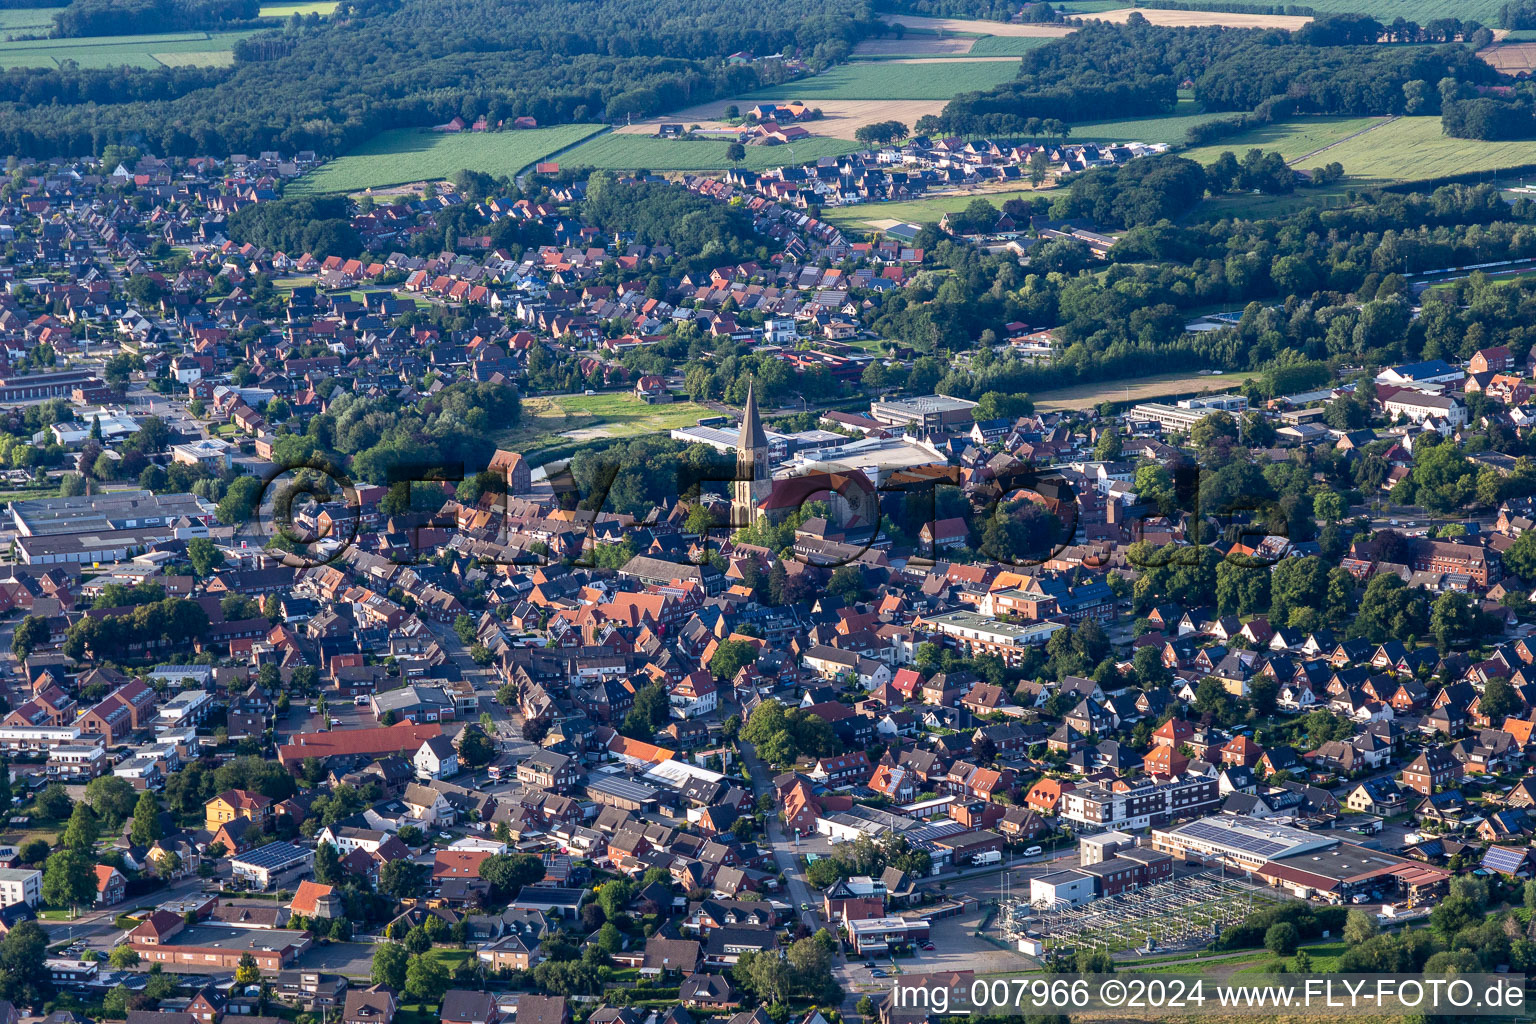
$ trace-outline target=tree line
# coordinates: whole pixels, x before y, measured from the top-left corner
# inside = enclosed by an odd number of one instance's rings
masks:
[[[260,0],[74,0],[53,16],[56,36],[65,37],[146,34],[203,29],[225,30],[254,20],[259,17]]]
[[[0,82],[0,150],[39,157],[96,154],[109,144],[134,144],[160,155],[181,156],[275,149],[335,154],[387,128],[441,123],[455,116],[533,116],[541,123],[577,122],[651,114],[776,83],[788,75],[779,60],[727,66],[719,55],[734,52],[798,54],[819,68],[843,59],[859,39],[881,29],[857,0],[830,5],[794,0],[768,8],[739,0],[658,5],[637,0],[602,0],[577,6],[555,0],[529,0],[512,20],[496,0],[345,0],[330,19],[248,37],[236,45],[234,68],[196,72],[118,68],[104,75],[115,87],[104,94],[98,73],[66,68],[36,71]]]

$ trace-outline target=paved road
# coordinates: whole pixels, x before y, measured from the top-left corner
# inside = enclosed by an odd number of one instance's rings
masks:
[[[792,841],[775,814],[767,818],[767,832],[775,860],[785,875],[787,893],[798,913],[801,905],[817,906],[819,901],[815,892],[803,876]],[[772,791],[771,777],[766,766],[756,755],[751,744],[738,739],[743,759],[747,766],[752,783],[754,799]]]

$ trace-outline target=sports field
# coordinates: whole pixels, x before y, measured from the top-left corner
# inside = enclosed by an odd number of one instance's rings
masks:
[[[567,167],[589,166],[603,169],[664,171],[725,170],[734,166],[726,156],[730,144],[723,141],[683,141],[626,133],[608,133],[592,139],[559,156],[558,162]],[[863,148],[858,143],[845,139],[815,136],[789,145],[744,147],[746,156],[739,166],[754,170],[812,161],[824,156],[836,156]],[[808,129],[816,131],[816,124],[809,124]]]
[[[835,66],[822,74],[749,93],[734,101],[743,109],[758,101],[779,102],[801,99],[814,105],[821,100],[947,100],[961,92],[985,90],[1015,77],[1019,66],[1012,62],[948,60],[919,64],[899,64],[886,61],[865,61]]]
[[[103,36],[68,39],[14,40],[0,42],[0,67],[25,67],[48,68],[58,67],[65,61],[73,61],[83,68],[111,68],[125,65],[142,68],[191,64],[218,66],[233,63],[232,46],[256,30],[225,33],[192,32],[125,36]],[[25,12],[11,11],[6,13],[14,15]]]
[[[1077,385],[1031,394],[1038,411],[1078,410],[1090,409],[1105,401],[1120,403],[1149,401],[1165,397],[1231,390],[1240,386],[1254,375],[1248,374],[1230,374],[1216,375],[1186,371],[1172,373],[1148,375],[1132,379],[1103,381]]]
[[[1352,135],[1383,124],[1385,118],[1310,117],[1260,126],[1210,145],[1182,151],[1180,155],[1205,164],[1215,161],[1222,152],[1230,151],[1240,157],[1252,148],[1278,152],[1290,163],[1316,151],[1316,164],[1320,166],[1334,159],[1333,150],[1327,149]],[[1303,169],[1309,169],[1312,164],[1302,160]]]
[[[1484,171],[1536,162],[1536,146],[1529,140],[1505,141],[1483,141],[1451,138],[1443,135],[1439,116],[1402,117],[1332,148],[1322,155],[1329,162],[1338,160],[1349,178],[1406,181]]]
[[[288,191],[295,193],[351,192],[416,181],[448,178],[465,168],[498,175],[514,175],[535,162],[604,128],[600,125],[578,124],[526,130],[483,133],[440,133],[425,129],[398,129],[384,132],[339,158],[324,165],[295,182]]]
[[[629,391],[585,396],[568,396],[555,398],[535,397],[524,398],[522,420],[517,428],[496,434],[496,444],[525,452],[564,441],[586,441],[654,433],[695,425],[698,419],[714,413],[708,407],[685,401],[659,405],[646,404]]]

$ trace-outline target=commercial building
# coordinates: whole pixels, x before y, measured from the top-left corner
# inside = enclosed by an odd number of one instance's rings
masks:
[[[1339,903],[1357,894],[1387,899],[1406,894],[1416,899],[1439,893],[1447,887],[1452,873],[1442,868],[1350,843],[1337,842],[1328,848],[1300,852],[1271,860],[1253,872],[1255,876],[1300,898],[1321,896]]]
[[[1208,813],[1220,805],[1219,781],[1196,773],[1163,780],[1143,779],[1132,782],[1117,782],[1108,787],[1093,786],[1062,793],[1058,814],[1081,830],[1137,830],[1165,825],[1178,818]]]
[[[242,957],[249,954],[263,972],[275,972],[290,965],[313,944],[309,932],[278,929],[252,929],[210,925],[187,925],[180,915],[161,909],[151,914],[129,933],[129,942],[147,963],[165,965],[175,971],[228,971],[237,968]]]
[[[23,537],[70,534],[86,534],[168,527],[185,518],[206,524],[212,520],[214,509],[191,493],[159,494],[146,490],[130,490],[105,493],[12,502],[9,507],[12,520],[19,535]]]
[[[172,457],[175,462],[197,466],[206,466],[216,471],[221,468],[228,469],[232,464],[232,453],[235,446],[219,438],[203,438],[192,442],[170,446]]]
[[[1216,815],[1165,829],[1153,829],[1152,848],[1182,860],[1214,865],[1221,864],[1238,870],[1255,871],[1269,862],[1328,848],[1337,844],[1338,839],[1243,815]]]
[[[234,857],[231,861],[232,879],[244,881],[264,889],[277,881],[309,868],[313,864],[314,852],[279,840]]]
[[[1058,630],[1069,628],[1064,624],[1050,621],[1026,624],[996,620],[968,611],[956,611],[920,618],[915,625],[920,629],[925,628],[951,639],[962,652],[970,657],[986,654],[998,655],[1008,664],[1018,664],[1029,647],[1044,646]]]
[[[859,955],[883,954],[893,947],[925,941],[929,938],[930,924],[926,918],[878,917],[869,919],[845,921],[855,953]]]
[[[1246,397],[1239,395],[1219,395],[1183,400],[1174,405],[1159,403],[1144,403],[1134,406],[1126,416],[1130,422],[1149,422],[1157,424],[1167,431],[1186,432],[1203,419],[1218,412],[1225,412],[1236,415],[1246,412],[1248,405]]]
[[[70,396],[77,386],[92,390],[103,383],[98,378],[84,369],[0,377],[0,403],[9,404]]]
[[[207,525],[193,524],[182,527],[155,527],[98,533],[58,534],[18,537],[15,545],[21,564],[36,565],[81,564],[105,564],[127,560],[146,551],[153,545],[176,539],[189,539],[209,536]]]
[[[877,400],[871,403],[871,417],[882,424],[901,427],[914,427],[920,432],[938,432],[955,433],[967,430],[974,421],[975,402],[936,394],[920,397]]]

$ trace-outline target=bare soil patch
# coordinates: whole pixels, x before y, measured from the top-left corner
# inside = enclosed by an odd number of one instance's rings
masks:
[[[822,110],[823,119],[801,123],[811,134],[853,140],[856,129],[865,125],[887,120],[899,120],[910,127],[924,115],[941,113],[947,100],[857,100],[817,99],[813,93],[796,91],[794,97]],[[688,108],[662,118],[620,127],[615,130],[619,134],[655,135],[662,121],[706,128],[729,128],[721,119],[726,108],[734,102],[743,109],[749,105],[737,100],[721,100]]]
[[[1221,12],[1173,10],[1142,8],[1125,8],[1116,10],[1083,15],[1084,20],[1099,20],[1117,23],[1126,22],[1132,13],[1141,13],[1151,24],[1175,27],[1221,26],[1240,28],[1281,28],[1294,31],[1310,22],[1311,17]]]
[[[1498,43],[1478,51],[1477,55],[1490,65],[1499,71],[1506,74],[1529,73],[1536,71],[1536,42],[1515,42],[1511,43]]]
[[[894,14],[883,17],[888,23],[904,25],[910,28],[938,32],[965,33],[1011,37],[1061,37],[1075,30],[1071,26],[1038,24],[1017,24],[979,19],[935,18]]]

